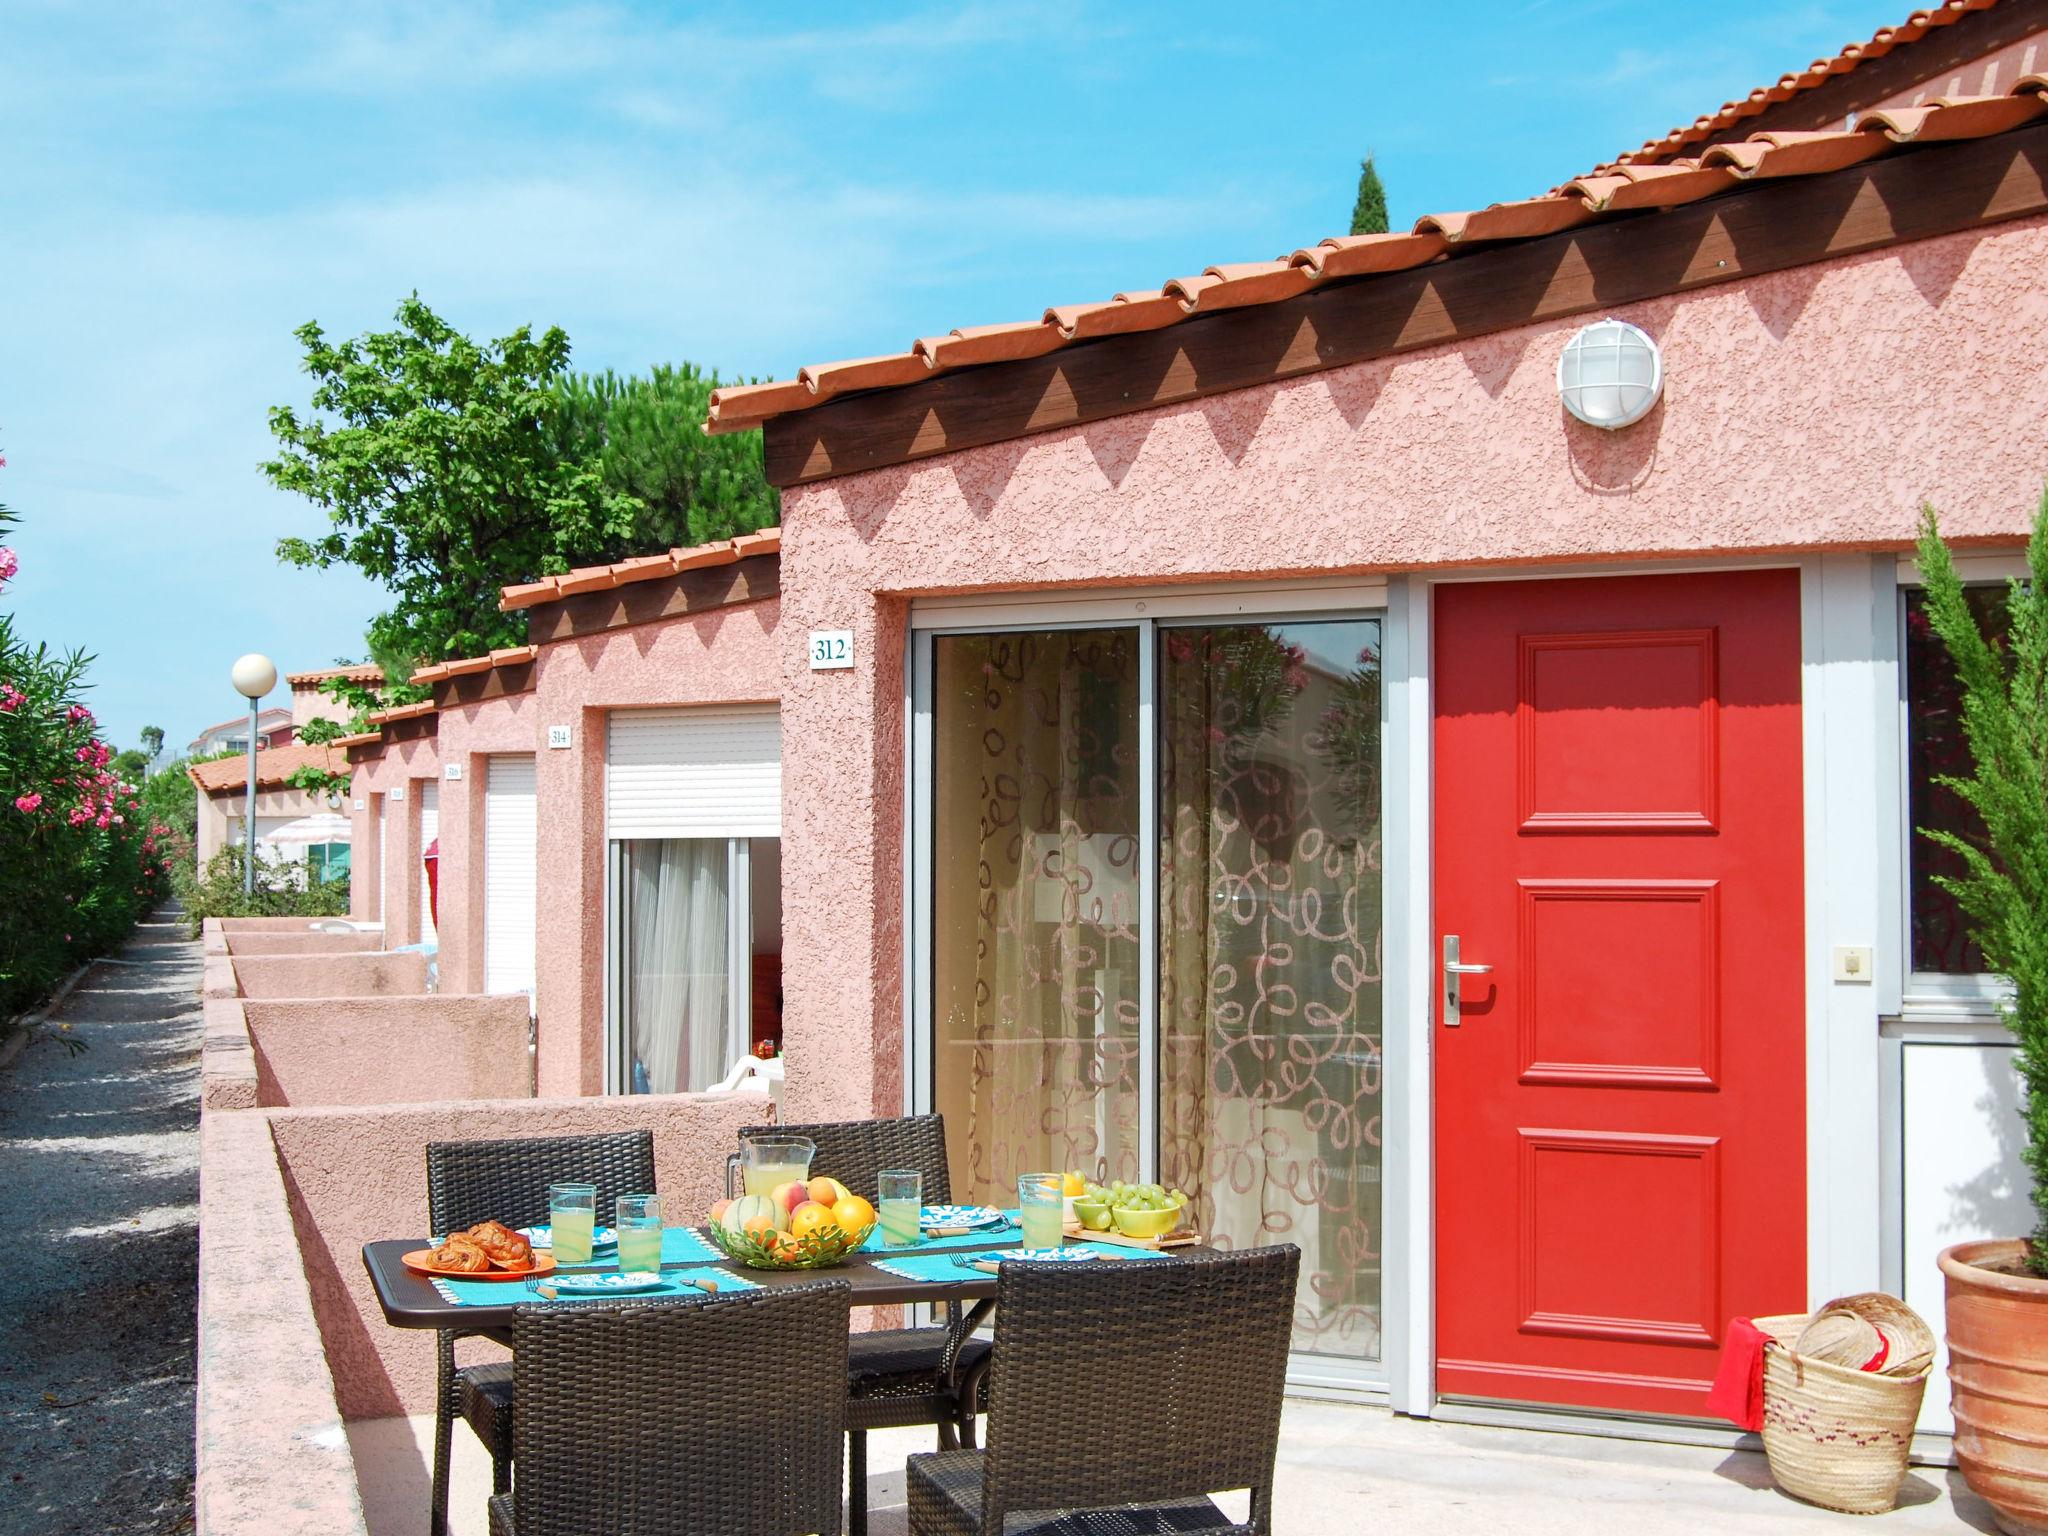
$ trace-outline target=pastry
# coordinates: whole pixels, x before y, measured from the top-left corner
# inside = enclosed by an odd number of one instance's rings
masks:
[[[433,1251],[427,1262],[429,1267],[439,1272],[463,1274],[481,1273],[491,1267],[492,1259],[482,1245],[466,1234],[452,1234]]]
[[[494,1219],[471,1227],[466,1236],[477,1244],[498,1267],[508,1269],[526,1268],[532,1263],[532,1247],[526,1237]]]

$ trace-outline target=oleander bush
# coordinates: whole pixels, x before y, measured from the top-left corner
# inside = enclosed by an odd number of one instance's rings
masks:
[[[99,737],[93,713],[81,702],[90,658],[80,651],[62,655],[20,637],[12,613],[0,612],[0,1023],[37,1004],[77,965],[115,946],[166,894],[177,835],[143,814],[137,788],[112,770],[113,750]],[[18,570],[14,552],[0,546],[0,595]],[[0,508],[0,537],[17,521]]]

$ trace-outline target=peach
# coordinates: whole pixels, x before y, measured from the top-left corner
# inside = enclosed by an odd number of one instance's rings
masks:
[[[720,1199],[710,1209],[708,1219],[710,1223],[715,1224],[719,1223],[726,1212],[734,1202],[730,1199]]]
[[[848,1197],[850,1192],[844,1184],[834,1178],[821,1176],[808,1180],[809,1200],[829,1207]]]
[[[808,1183],[804,1181],[787,1181],[775,1187],[769,1198],[786,1212],[793,1213],[797,1207],[811,1200]]]

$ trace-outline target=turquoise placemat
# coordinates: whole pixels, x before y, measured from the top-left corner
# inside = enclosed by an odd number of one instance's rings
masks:
[[[756,1282],[721,1266],[706,1265],[665,1273],[661,1287],[611,1297],[601,1292],[586,1296],[564,1293],[552,1299],[563,1302],[600,1299],[633,1300],[709,1294],[685,1282],[692,1277],[709,1277],[718,1283],[721,1295],[759,1287]],[[524,1282],[482,1282],[434,1278],[431,1283],[442,1298],[456,1305],[501,1306],[548,1300],[529,1290]]]
[[[680,1227],[663,1229],[662,1258],[663,1263],[674,1263],[697,1259],[720,1261],[725,1257],[694,1229]]]
[[[1004,1212],[1008,1225],[945,1238],[921,1238],[914,1248],[894,1249],[887,1248],[879,1222],[859,1251],[868,1254],[882,1253],[911,1255],[930,1251],[983,1248],[1007,1245],[1014,1246],[1020,1241],[1021,1235],[1016,1223],[1018,1212],[1012,1210]]]
[[[954,1282],[974,1276],[979,1272],[961,1267],[955,1262],[956,1254],[934,1252],[874,1260],[874,1267],[903,1278],[924,1283]],[[1066,1247],[1082,1247],[1114,1256],[1101,1261],[1112,1263],[1125,1259],[1159,1259],[1173,1256],[1163,1251],[1114,1245],[1070,1243]],[[999,1251],[988,1256],[1000,1259],[1003,1254]]]

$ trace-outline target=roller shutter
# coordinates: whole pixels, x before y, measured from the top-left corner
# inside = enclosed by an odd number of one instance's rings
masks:
[[[779,713],[771,706],[614,711],[608,723],[606,790],[607,836],[613,839],[779,837],[781,784]]]
[[[485,875],[484,990],[489,993],[533,992],[535,979],[537,814],[535,761],[530,755],[494,755],[487,760],[485,815]]]

